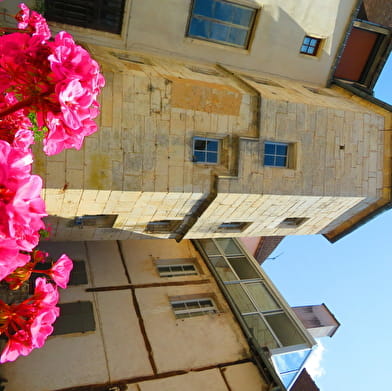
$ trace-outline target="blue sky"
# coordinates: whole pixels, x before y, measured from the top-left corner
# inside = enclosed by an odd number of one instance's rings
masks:
[[[270,257],[282,254],[276,259],[267,261],[262,265],[291,306],[325,303],[342,325],[332,338],[326,337],[322,339],[323,350],[319,371],[325,373],[315,379],[321,391],[345,391],[349,390],[362,391],[388,389],[387,381],[390,377],[392,342],[392,312],[391,308],[392,288],[391,235],[392,219],[392,210],[384,213],[336,243],[331,245],[322,235],[287,237]],[[392,57],[391,55],[376,86],[375,93],[376,97],[392,104]]]

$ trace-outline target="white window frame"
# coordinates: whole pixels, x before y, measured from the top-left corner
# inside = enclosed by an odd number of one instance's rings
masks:
[[[263,165],[267,167],[274,167],[287,168],[289,167],[290,149],[290,145],[289,143],[281,142],[270,141],[266,141],[264,142]],[[270,154],[270,153],[266,154],[266,146],[269,145],[273,145],[274,147],[279,146],[285,146],[287,151],[285,155],[279,155],[275,153],[274,154]],[[267,156],[273,156],[274,158],[274,162],[276,162],[276,158],[279,157],[285,157],[285,165],[275,164],[266,164],[265,157]]]
[[[199,137],[198,135],[197,137],[193,137],[192,144],[192,161],[197,164],[201,164],[216,165],[220,163],[221,147],[221,140],[217,138]],[[195,149],[195,145],[197,141],[213,141],[217,143],[218,147],[216,154],[217,157],[216,162],[208,162],[206,157],[205,160],[197,160],[195,157],[195,151],[205,152],[205,157],[208,151],[207,149],[203,150],[197,150]],[[215,153],[215,151],[210,151],[210,153]]]
[[[184,300],[170,300],[171,305],[174,313],[176,317],[180,319],[205,315],[218,313],[218,309],[214,301],[211,297],[201,297],[199,298],[190,299]],[[205,302],[210,301],[210,305],[206,306],[201,306],[200,302]],[[175,308],[174,306],[179,304],[184,305],[185,308],[181,309]],[[198,306],[194,308],[191,308],[197,304]]]
[[[309,35],[305,35],[301,45],[300,52],[302,54],[309,55],[307,56],[317,57],[320,48],[322,43],[322,39],[321,38]],[[314,42],[315,40],[315,44],[313,44]],[[309,42],[306,41],[308,40]]]
[[[186,276],[197,275],[199,274],[196,265],[192,262],[181,262],[181,260],[177,261],[179,262],[165,263],[157,263],[156,265],[158,273],[160,277],[169,277]],[[167,271],[162,271],[163,268],[169,268],[169,270]],[[192,268],[192,270],[184,270],[187,268]],[[177,269],[179,268],[182,270],[174,270],[172,269]]]
[[[190,14],[187,29],[186,35],[190,38],[196,39],[239,48],[244,49],[248,49],[249,47],[252,35],[255,28],[256,20],[257,18],[258,8],[254,7],[244,4],[239,3],[238,1],[212,0],[216,3],[230,4],[235,7],[251,10],[253,13],[250,21],[247,27],[239,24],[235,24],[219,19],[210,17],[203,15],[199,15],[194,12],[195,6],[197,0],[193,0],[191,6]],[[209,22],[218,24],[223,26],[232,27],[238,29],[245,30],[247,33],[245,38],[243,44],[235,43],[221,39],[217,39],[211,38],[204,36],[195,35],[191,33],[191,25],[193,19],[197,19]]]

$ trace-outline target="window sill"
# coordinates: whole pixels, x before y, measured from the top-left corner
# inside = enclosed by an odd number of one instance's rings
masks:
[[[184,39],[184,43],[192,45],[195,44],[202,46],[209,47],[215,49],[221,49],[227,51],[228,51],[239,54],[250,55],[250,49],[248,49],[222,44],[217,43],[201,39],[194,38],[190,37],[185,37]]]

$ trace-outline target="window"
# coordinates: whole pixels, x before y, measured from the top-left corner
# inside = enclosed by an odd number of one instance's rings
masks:
[[[308,218],[302,217],[290,217],[285,219],[280,223],[280,227],[283,228],[294,228],[298,227],[308,220]]]
[[[88,283],[87,273],[86,271],[85,262],[80,260],[73,260],[73,268],[71,271],[68,286],[82,285]],[[45,262],[43,263],[39,263],[35,266],[35,270],[46,270],[51,268],[53,262]],[[35,281],[35,278],[47,276],[44,274],[34,273],[32,277],[32,281]]]
[[[181,223],[181,220],[156,220],[158,221],[153,221],[148,223],[146,228],[146,232],[157,234],[163,234],[170,233],[176,230]]]
[[[156,261],[156,266],[160,277],[172,277],[194,275],[198,275],[198,271],[196,267],[194,259],[172,259],[164,260],[160,259]]]
[[[210,68],[202,68],[194,66],[187,66],[187,68],[193,72],[207,75],[216,76],[220,76],[220,74],[217,70]]]
[[[207,314],[212,314],[218,312],[213,300],[210,298],[200,298],[198,299],[194,299],[179,301],[172,301],[170,302],[175,315],[177,319],[199,316]]]
[[[85,215],[83,216],[78,216],[74,218],[69,225],[72,226],[77,226],[80,228],[86,227],[105,228],[112,228],[114,223],[119,215]]]
[[[249,222],[224,222],[226,223],[222,223],[218,228],[216,232],[241,232],[245,230],[251,223]]]
[[[275,87],[279,87],[282,88],[282,85],[279,84],[269,79],[255,77],[247,75],[243,75],[245,78],[259,84]]]
[[[325,90],[304,85],[303,87],[309,91],[315,94],[317,94],[327,96],[334,96]]]
[[[197,137],[194,137],[193,142],[193,162],[199,163],[214,164],[219,163],[219,157],[220,141],[217,139]]]
[[[251,31],[253,26],[256,14],[256,9],[226,1],[222,0],[193,0],[191,14],[188,29],[188,36],[191,37],[243,48],[248,48]]]
[[[120,60],[134,63],[139,64],[151,65],[151,62],[147,59],[146,58],[135,55],[129,53],[119,52],[111,52],[112,56],[113,55]]]
[[[93,311],[93,306],[91,302],[87,301],[79,301],[79,302],[59,304],[60,310],[60,315],[57,319],[54,324],[54,328],[53,335],[57,335],[74,333],[91,331],[95,331],[95,323]]]
[[[300,50],[300,53],[307,54],[307,55],[316,56],[319,48],[320,47],[321,39],[309,36],[305,36]]]
[[[104,31],[117,34],[121,33],[124,6],[125,0],[45,0],[45,16],[48,20],[77,26]]]
[[[264,166],[284,167],[288,167],[288,158],[289,144],[285,143],[273,142],[264,142]]]

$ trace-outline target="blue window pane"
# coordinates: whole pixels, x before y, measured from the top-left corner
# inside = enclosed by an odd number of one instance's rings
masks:
[[[311,39],[310,42],[310,46],[316,46],[317,42],[317,40],[315,39]]]
[[[207,152],[207,162],[210,163],[217,163],[218,161],[218,154],[213,152]]]
[[[287,146],[285,145],[277,145],[276,148],[276,154],[282,156],[282,155],[285,156],[287,155]]]
[[[275,154],[275,144],[267,143],[265,143],[264,153],[267,154]]]
[[[207,141],[205,140],[201,140],[197,139],[195,140],[194,141],[194,148],[195,150],[204,151],[206,148]]]
[[[209,37],[209,23],[206,21],[201,19],[193,18],[191,21],[189,28],[189,35],[192,36],[207,38]]]
[[[266,155],[264,157],[264,165],[269,166],[273,166],[275,165],[275,161],[274,156]]]
[[[212,40],[227,42],[230,30],[230,27],[225,25],[213,22],[211,22],[210,27],[210,34],[209,38],[214,39]]]
[[[195,151],[194,154],[194,158],[196,161],[197,162],[205,162],[206,160],[205,152],[197,151]]]
[[[304,45],[302,46],[301,47],[301,52],[307,52],[308,47]]]
[[[311,40],[309,37],[305,37],[303,43],[305,45],[309,45]]]
[[[231,4],[220,2],[216,2],[215,5],[215,10],[214,17],[219,20],[227,22],[232,23],[234,15],[234,13],[238,11],[237,10],[235,6]]]
[[[300,369],[303,365],[309,356],[312,350],[307,348],[306,350],[302,350],[273,356],[273,360],[280,373],[295,371]]]
[[[297,372],[292,373],[284,374],[283,374],[280,376],[285,387],[288,388],[294,379],[297,374]]]
[[[212,140],[207,140],[206,144],[206,150],[212,152],[218,152],[218,141]]]
[[[214,1],[208,0],[194,0],[194,3],[193,14],[205,16],[209,17],[213,17],[213,11]]]
[[[286,157],[281,157],[277,156],[275,161],[275,165],[279,167],[286,167]]]
[[[256,12],[254,10],[243,8],[239,8],[235,11],[233,19],[233,23],[236,24],[247,27],[251,24],[253,18],[253,14]]]
[[[246,44],[247,34],[247,30],[235,28],[233,26],[230,30],[229,38],[228,41],[234,44],[243,46]]]

